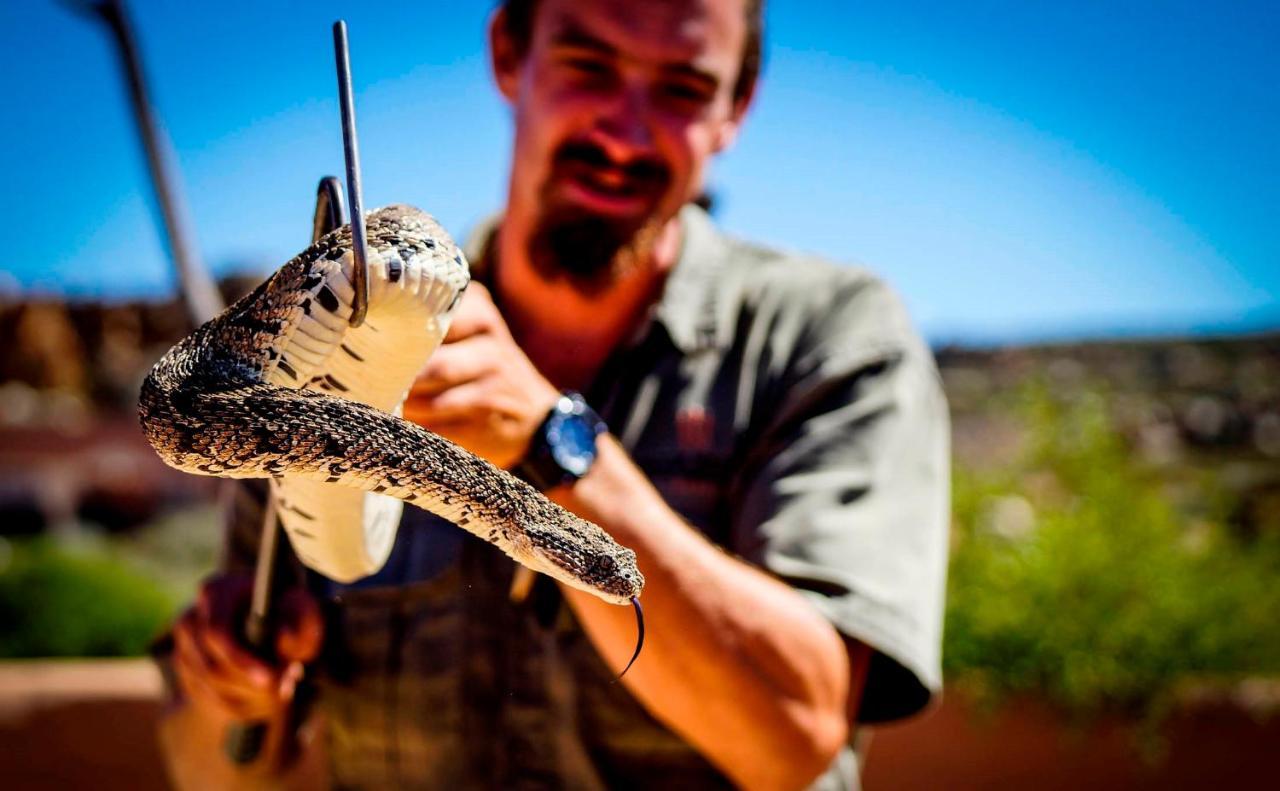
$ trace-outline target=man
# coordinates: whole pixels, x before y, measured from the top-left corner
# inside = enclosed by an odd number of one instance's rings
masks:
[[[734,784],[759,788],[856,787],[853,725],[904,716],[921,708],[937,688],[947,518],[946,410],[930,358],[891,292],[865,272],[774,253],[725,238],[691,202],[701,192],[709,159],[732,144],[751,100],[759,64],[761,9],[752,0],[657,1],[508,0],[492,19],[489,44],[497,86],[515,113],[515,147],[506,209],[499,221],[477,233],[470,251],[476,282],[406,403],[405,416],[536,482],[559,504],[599,524],[638,555],[650,632],[643,654],[620,684],[611,683],[636,641],[632,613],[540,578],[532,585],[497,551],[419,512],[407,514],[389,567],[364,585],[341,586],[310,578],[311,594],[286,597],[274,665],[250,657],[229,636],[247,583],[231,573],[210,583],[175,630],[175,672],[184,697],[166,719],[163,735],[175,774],[183,782],[423,786],[700,787]],[[271,722],[265,758],[247,770],[234,769],[218,755],[222,728],[244,718]],[[288,711],[304,661],[318,690],[317,712],[306,715],[294,748]],[[238,519],[227,567],[244,569],[252,557],[253,514]],[[546,426],[557,420],[571,429],[551,436]],[[593,407],[609,428],[598,437]]]

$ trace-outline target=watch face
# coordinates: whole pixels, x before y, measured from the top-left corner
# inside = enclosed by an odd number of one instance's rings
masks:
[[[579,414],[557,414],[548,423],[546,436],[551,453],[556,462],[568,473],[580,477],[589,470],[596,454],[596,432],[591,423]]]

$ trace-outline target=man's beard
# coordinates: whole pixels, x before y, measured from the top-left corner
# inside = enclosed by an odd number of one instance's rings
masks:
[[[651,210],[632,217],[601,216],[576,206],[559,204],[545,195],[543,205],[547,208],[538,219],[529,247],[531,262],[540,275],[549,280],[564,278],[586,293],[597,293],[604,290],[641,264],[650,253],[662,223],[655,210],[670,181],[669,170],[661,163],[642,159],[625,165],[626,178],[636,189],[653,197]],[[553,157],[553,171],[610,164],[607,156],[595,146],[587,143],[567,143]]]
[[[624,221],[566,208],[554,211],[541,217],[530,243],[530,258],[537,272],[547,280],[567,279],[584,292],[598,294],[638,267],[650,253],[660,223],[656,218],[645,217],[642,222]]]

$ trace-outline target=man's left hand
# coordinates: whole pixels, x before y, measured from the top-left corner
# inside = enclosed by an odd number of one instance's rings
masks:
[[[514,340],[486,287],[473,281],[455,314],[448,335],[432,356],[411,389],[404,406],[404,417],[458,444],[498,466],[509,469],[524,457],[533,435],[558,398],[560,392],[542,376]]]

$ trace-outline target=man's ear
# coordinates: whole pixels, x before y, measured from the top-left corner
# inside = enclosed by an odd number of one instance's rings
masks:
[[[755,96],[757,81],[752,84],[743,96],[734,99],[729,118],[722,122],[716,133],[713,150],[714,153],[719,153],[729,148],[735,142],[744,120]]]
[[[488,36],[490,63],[496,84],[501,94],[510,102],[514,102],[517,91],[518,77],[521,60],[516,43],[511,36],[506,21],[504,8],[499,8],[490,18],[488,28]]]

